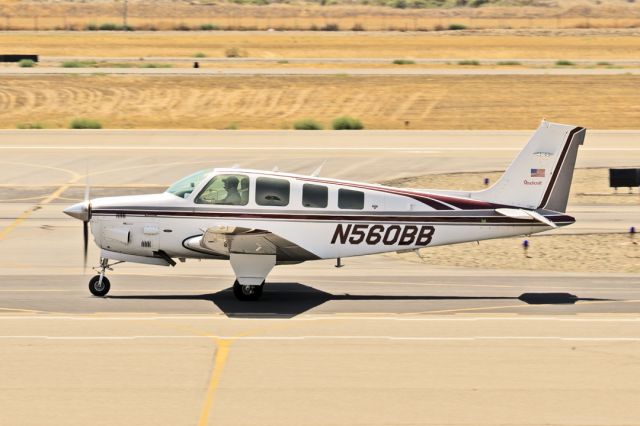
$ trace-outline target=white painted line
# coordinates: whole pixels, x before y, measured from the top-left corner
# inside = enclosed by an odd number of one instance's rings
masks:
[[[122,145],[124,146],[72,145],[60,145],[56,146],[38,145],[27,146],[23,145],[7,146],[0,146],[0,149],[7,150],[95,150],[103,151],[106,150],[111,151],[134,150],[147,150],[151,149],[155,151],[161,150],[168,151],[174,150],[187,151],[208,151],[229,150],[239,151],[248,150],[263,150],[267,148],[271,151],[378,151],[391,152],[395,151],[412,153],[416,153],[416,147],[332,147],[328,146],[322,147],[274,147],[267,144],[263,146],[249,146],[245,147],[235,146],[154,146],[150,145],[140,146]],[[419,152],[424,153],[437,153],[441,151],[514,151],[520,152],[523,147],[483,147],[472,146],[468,147],[429,147]],[[587,151],[633,152],[640,151],[640,147],[605,147],[601,148],[593,147],[585,147],[580,150]]]
[[[174,320],[221,320],[237,322],[248,321],[284,321],[288,322],[309,321],[334,321],[339,320],[362,321],[393,321],[442,322],[469,322],[492,321],[519,321],[523,322],[530,321],[573,322],[633,323],[640,322],[640,317],[621,317],[613,318],[591,317],[567,317],[561,316],[555,317],[543,316],[539,317],[505,316],[490,316],[472,317],[453,315],[436,315],[420,317],[388,316],[315,316],[309,315],[290,318],[281,317],[277,318],[266,317],[265,313],[246,313],[242,315],[256,315],[250,318],[230,318],[221,313],[209,314],[163,315],[137,316],[111,316],[102,314],[97,316],[77,316],[40,314],[20,315],[0,315],[0,320],[47,320],[96,321],[151,321]]]
[[[188,339],[213,339],[239,341],[293,341],[316,340],[372,340],[395,341],[422,341],[426,342],[471,341],[566,341],[613,342],[640,342],[640,337],[589,337],[537,336],[470,336],[448,337],[412,336],[395,336],[373,335],[366,336],[352,335],[313,335],[291,336],[234,336],[212,335],[203,336],[189,335],[143,335],[121,336],[58,336],[36,335],[22,335],[8,336],[0,336],[0,340],[45,340],[68,341],[116,340]]]

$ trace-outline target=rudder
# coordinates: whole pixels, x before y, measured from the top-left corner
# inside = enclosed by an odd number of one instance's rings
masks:
[[[498,204],[515,206],[530,209],[545,209],[565,213],[578,150],[579,146],[583,144],[586,132],[585,128],[543,121],[530,140],[498,181],[491,187],[486,190],[475,193],[473,198]]]

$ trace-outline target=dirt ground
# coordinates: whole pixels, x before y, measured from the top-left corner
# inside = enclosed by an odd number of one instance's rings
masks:
[[[635,188],[630,195],[627,188],[619,188],[617,193],[609,187],[608,168],[587,168],[575,170],[571,190],[569,202],[572,205],[638,205],[640,210],[640,196]],[[495,183],[502,174],[502,170],[493,172],[436,174],[405,178],[384,182],[385,185],[400,187],[449,189],[456,190],[480,190],[485,188],[484,178],[489,178],[491,184]]]
[[[531,116],[561,122],[579,122],[590,129],[635,129],[640,123],[640,108],[637,95],[640,77],[635,75],[527,76],[364,76],[270,76],[266,77],[178,76],[117,76],[97,74],[81,76],[68,75],[54,76],[4,77],[0,83],[0,127],[13,128],[23,123],[39,123],[46,128],[66,128],[74,117],[97,119],[106,128],[191,128],[222,129],[231,126],[241,129],[288,129],[299,119],[312,118],[328,127],[334,118],[344,115],[356,116],[368,129],[522,129],[531,127]]]
[[[536,59],[557,60],[588,59],[598,61],[621,59],[637,60],[640,56],[640,29],[599,31],[589,30],[554,32],[538,32],[526,33],[510,31],[474,32],[388,33],[324,32],[110,32],[0,33],[0,45],[5,51],[35,53],[45,56],[102,57],[194,57],[198,52],[210,57],[225,57],[227,49],[235,48],[240,55],[255,58],[381,58],[394,59],[415,58],[472,60],[491,59]]]
[[[535,235],[527,237],[518,237],[460,244],[422,249],[419,256],[414,253],[397,254],[408,260],[442,266],[498,269],[560,271],[567,272],[615,272],[636,273],[640,272],[640,237],[630,238],[629,234],[602,234],[556,235],[552,231],[547,235]],[[526,253],[523,248],[523,240],[528,240],[530,245]]]

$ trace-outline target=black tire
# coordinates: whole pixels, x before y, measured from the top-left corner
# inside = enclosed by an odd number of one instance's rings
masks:
[[[236,280],[233,286],[233,292],[238,301],[255,301],[259,300],[262,294],[264,285],[264,280],[260,286],[243,286]]]
[[[95,275],[97,276],[93,276],[89,282],[89,289],[91,293],[95,296],[102,297],[108,293],[110,289],[110,282],[106,276],[102,278],[101,286],[97,286],[100,280],[100,275]]]

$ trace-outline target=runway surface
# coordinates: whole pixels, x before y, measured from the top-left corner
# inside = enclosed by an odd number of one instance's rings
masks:
[[[533,68],[519,69],[486,69],[434,68],[314,68],[279,68],[275,67],[245,68],[112,68],[105,67],[95,68],[62,68],[44,67],[42,68],[0,68],[0,75],[22,76],[37,75],[63,75],[67,74],[78,75],[112,74],[123,75],[170,76],[180,75],[201,76],[276,76],[299,75],[373,75],[383,76],[387,75],[400,76],[445,75],[619,75],[640,74],[640,68],[555,68],[537,69]]]
[[[124,264],[109,274],[113,288],[107,299],[92,298],[85,287],[92,271],[82,271],[82,231],[79,222],[64,216],[60,209],[82,196],[86,173],[98,195],[157,189],[198,168],[233,165],[308,173],[326,159],[322,175],[376,181],[420,173],[503,169],[526,141],[530,132],[312,132],[5,131],[0,133],[0,412],[0,424],[299,425],[385,424],[464,425],[629,425],[638,423],[640,324],[640,279],[639,275],[502,271],[439,268],[389,255],[344,259],[345,267],[336,270],[331,260],[276,268],[268,280],[263,302],[238,303],[229,291],[234,276],[227,262],[188,262],[169,268]],[[637,165],[640,158],[636,132],[590,132],[577,166]],[[602,232],[637,213],[631,208],[581,206],[575,213],[584,215],[583,226]],[[95,263],[99,252],[90,246],[90,265]]]

